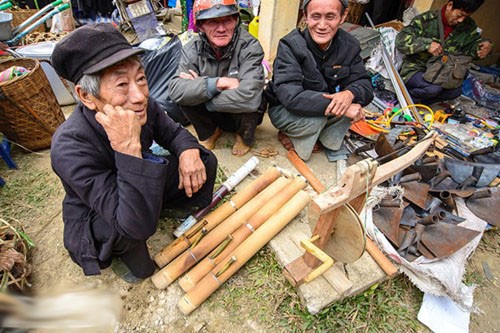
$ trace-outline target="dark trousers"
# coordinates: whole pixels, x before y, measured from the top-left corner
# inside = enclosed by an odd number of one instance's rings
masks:
[[[445,89],[438,85],[435,85],[428,82],[423,78],[423,72],[417,72],[406,82],[406,86],[415,103],[422,103],[428,105],[439,102],[449,100],[455,99],[461,95],[462,88],[461,87],[453,89]]]
[[[224,131],[239,134],[242,138],[245,144],[252,145],[254,141],[255,129],[262,121],[263,117],[263,113],[259,111],[246,113],[237,113],[211,112],[207,110],[204,104],[201,104],[196,106],[181,106],[181,108],[186,117],[194,127],[200,141],[207,140],[215,131],[217,127]]]
[[[143,278],[149,277],[154,273],[155,267],[155,263],[151,258],[145,240],[138,240],[127,238],[119,234],[116,229],[105,221],[95,213],[91,213],[86,220],[90,228],[86,229],[86,238],[90,242],[85,247],[85,251],[89,251],[81,261],[74,256],[70,254],[72,259],[83,268],[87,276],[88,275],[98,274],[98,270],[91,273],[87,274],[86,267],[88,267],[90,257],[94,258],[93,265],[97,262],[98,267],[102,269],[107,267],[111,264],[112,258],[116,257],[121,259],[136,277]],[[194,194],[191,198],[187,197],[183,189],[178,189],[179,178],[178,173],[178,159],[170,155],[165,158],[169,161],[168,166],[168,175],[163,200],[163,208],[207,207],[211,202],[217,169],[217,160],[214,154],[207,150],[201,148],[200,156],[206,168],[207,180],[200,190]]]

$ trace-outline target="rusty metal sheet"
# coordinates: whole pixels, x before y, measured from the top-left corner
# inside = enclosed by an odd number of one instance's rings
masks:
[[[495,226],[500,226],[500,219],[497,214],[500,212],[500,191],[496,188],[488,189],[492,196],[484,196],[478,195],[469,197],[466,202],[467,207],[477,216],[488,223]]]
[[[454,253],[463,247],[480,234],[480,232],[455,225],[447,223],[439,223],[426,226],[422,236],[421,241],[430,252],[437,258],[441,258],[446,257]]]

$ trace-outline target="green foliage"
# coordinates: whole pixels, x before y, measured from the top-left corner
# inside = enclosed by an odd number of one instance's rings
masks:
[[[372,287],[358,296],[347,298],[326,308],[316,315],[312,315],[302,306],[296,291],[283,276],[281,267],[276,261],[271,251],[265,248],[253,258],[232,278],[208,301],[211,307],[222,307],[231,313],[229,317],[240,322],[245,319],[255,318],[266,330],[284,332],[389,332],[412,332],[424,330],[416,318],[422,297],[422,293],[415,288],[407,279],[402,276]]]
[[[16,170],[8,170],[14,177],[9,177],[5,186],[1,189],[0,202],[0,213],[6,218],[15,218],[21,220],[36,218],[33,212],[43,213],[48,202],[52,202],[56,198],[62,199],[63,189],[57,177],[50,169],[38,168],[36,163],[36,159],[31,163],[27,163],[25,159],[21,158],[17,163],[20,169]]]

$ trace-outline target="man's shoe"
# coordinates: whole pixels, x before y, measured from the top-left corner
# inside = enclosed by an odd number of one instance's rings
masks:
[[[117,258],[112,259],[111,267],[113,272],[119,277],[126,282],[131,284],[135,284],[139,283],[143,281],[143,279],[135,276],[126,265],[124,262]]]

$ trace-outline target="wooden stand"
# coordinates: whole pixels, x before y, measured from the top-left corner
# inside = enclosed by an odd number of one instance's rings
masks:
[[[349,167],[343,175],[337,185],[326,191],[316,185],[315,190],[321,193],[311,203],[309,207],[309,223],[316,223],[312,235],[316,241],[314,245],[321,250],[325,250],[332,241],[332,234],[335,230],[335,226],[341,214],[345,216],[345,208],[341,208],[346,204],[352,209],[354,214],[359,214],[372,187],[378,185],[409,166],[419,157],[424,154],[427,149],[434,140],[436,133],[431,132],[413,149],[408,153],[385,164],[381,167],[374,161],[367,159]],[[314,275],[314,271],[322,263],[310,251],[306,253],[287,264],[284,269],[284,274],[293,286],[299,286],[303,284],[308,276]],[[383,270],[390,276],[394,275],[397,271],[395,267],[371,241],[367,238],[367,249]],[[303,174],[308,172],[307,167],[292,150],[288,157],[294,166]],[[337,248],[331,253],[327,253],[333,257],[338,256],[340,261],[347,262],[355,261],[360,255],[346,256]],[[345,251],[356,250],[356,244],[352,243]]]

